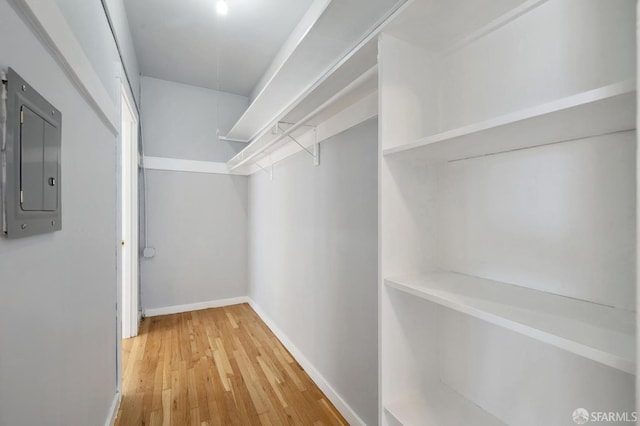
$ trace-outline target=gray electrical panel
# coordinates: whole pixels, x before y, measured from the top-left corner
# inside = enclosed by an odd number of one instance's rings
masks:
[[[4,234],[9,238],[17,238],[61,230],[61,163],[61,113],[40,95],[10,67],[5,83],[6,103],[6,121],[4,125],[4,137],[2,141],[3,172],[2,187],[3,226]]]

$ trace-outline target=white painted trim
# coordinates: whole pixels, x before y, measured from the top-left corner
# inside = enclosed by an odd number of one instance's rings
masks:
[[[137,121],[140,122],[140,116],[139,111],[137,108],[136,99],[137,99],[132,90],[132,89],[128,83],[126,76],[126,72],[123,65],[120,62],[118,65],[119,78],[119,82],[122,90],[123,87],[128,100],[129,104],[133,106],[132,111],[133,109],[133,114]]]
[[[122,297],[122,334],[123,338],[130,338],[138,335],[139,321],[139,288],[140,284],[139,275],[139,217],[138,174],[138,159],[139,155],[138,148],[138,120],[132,100],[128,95],[127,84],[121,83],[121,130],[120,135],[121,153],[119,157],[121,162],[120,177],[122,186],[120,191],[123,201],[120,213],[123,217],[123,231],[128,231],[121,238],[127,243],[122,248],[122,272],[127,276],[123,280]],[[125,188],[125,176],[128,184]]]
[[[118,391],[115,395],[107,417],[105,422],[105,426],[114,426],[122,398],[122,394]]]
[[[179,313],[226,306],[245,303],[249,303],[249,300],[247,296],[241,296],[239,297],[221,299],[195,303],[148,309],[144,309],[144,316],[149,317]]]
[[[240,139],[236,139],[230,138],[223,136],[218,136],[218,138],[220,141],[231,142],[243,143],[247,143],[248,141]]]
[[[347,421],[351,425],[357,425],[366,426],[366,424],[335,390],[315,367],[291,341],[283,331],[278,328],[275,324],[257,304],[252,299],[247,298],[250,305],[255,312],[270,329],[315,383]]]
[[[148,170],[163,170],[201,173],[220,174],[240,174],[229,170],[226,163],[180,159],[161,157],[144,156],[144,168]]]
[[[360,124],[378,115],[378,95],[376,90],[365,97],[354,103],[317,126],[318,140],[321,141],[332,137]]]
[[[102,83],[62,13],[54,1],[32,0],[13,0],[25,16],[31,23],[33,28],[36,32],[49,47],[54,55],[62,65],[67,74],[99,116],[114,134],[119,134],[119,110]]]

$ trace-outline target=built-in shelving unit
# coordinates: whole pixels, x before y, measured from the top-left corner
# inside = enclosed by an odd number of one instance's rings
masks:
[[[635,312],[627,311],[585,301],[467,275],[447,272],[440,272],[421,276],[390,278],[384,280],[388,286],[524,335],[606,365],[630,373],[635,374]]]
[[[457,426],[461,424],[567,425],[575,408],[621,412],[636,412],[636,273],[637,245],[635,1],[621,0],[604,9],[598,0],[531,0],[458,2],[416,0],[383,30],[379,40],[380,260],[380,416],[382,424]]]
[[[423,392],[409,395],[391,403],[384,407],[385,413],[398,423],[404,425],[418,425],[429,426],[452,425],[497,426],[501,426],[505,424],[465,398],[458,394],[449,387],[441,383],[433,383]]]

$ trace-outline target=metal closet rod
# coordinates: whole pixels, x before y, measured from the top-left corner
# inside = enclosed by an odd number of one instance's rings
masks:
[[[233,170],[245,164],[250,161],[258,155],[264,153],[264,151],[282,140],[288,136],[294,131],[301,127],[305,126],[307,121],[312,118],[312,115],[316,113],[316,109],[306,116],[299,122],[295,124],[268,143],[258,150],[246,157],[243,156],[242,160],[236,164],[230,167],[230,170]]]
[[[269,148],[281,141],[287,137],[291,137],[290,133],[296,130],[301,127],[306,126],[303,121],[294,125],[288,129],[282,132],[279,136],[275,138],[260,149],[246,157],[243,157],[241,161],[235,165],[231,166],[229,170],[233,170],[245,164],[250,161],[257,156],[261,154],[265,154],[265,151]]]
[[[233,170],[245,164],[250,161],[258,155],[263,153],[267,149],[279,142],[291,133],[301,127],[308,125],[307,123],[316,115],[320,113],[330,105],[352,90],[364,81],[366,81],[373,73],[377,72],[377,65],[375,65],[366,71],[330,98],[315,109],[305,116],[295,124],[261,148],[248,156],[241,156],[242,158],[237,164],[230,166],[229,170]]]

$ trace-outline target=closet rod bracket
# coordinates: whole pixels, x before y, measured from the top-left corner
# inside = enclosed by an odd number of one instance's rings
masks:
[[[294,142],[307,153],[313,157],[314,161],[314,165],[317,166],[320,164],[320,154],[319,145],[316,141],[313,145],[313,151],[310,150],[299,142],[299,141],[292,136],[288,134],[287,137],[289,138]],[[314,134],[315,132],[315,127],[314,129]],[[317,141],[317,137],[316,140]]]

